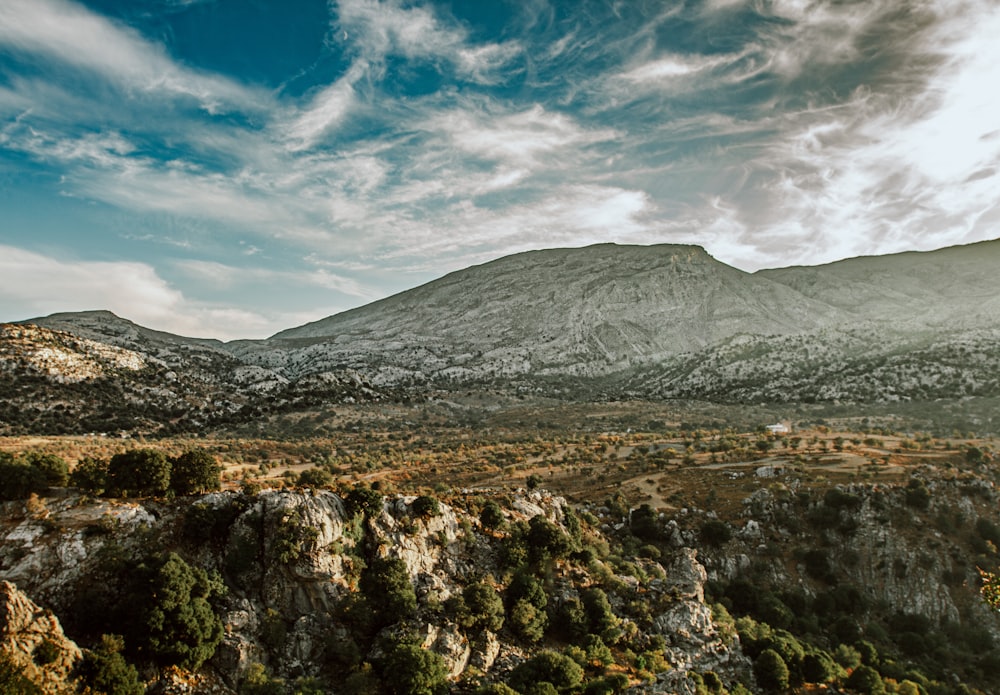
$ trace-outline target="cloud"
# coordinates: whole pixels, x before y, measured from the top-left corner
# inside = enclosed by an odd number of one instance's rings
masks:
[[[370,301],[382,298],[383,294],[366,286],[354,279],[328,270],[333,264],[313,269],[284,271],[258,267],[235,266],[217,262],[194,260],[184,260],[175,264],[182,272],[203,282],[219,288],[234,289],[266,286],[285,287],[302,286],[332,290],[338,293],[352,298]]]
[[[142,325],[180,335],[226,339],[265,337],[285,328],[326,316],[325,312],[274,312],[270,314],[214,303],[193,300],[167,282],[149,264],[134,262],[105,262],[58,258],[12,246],[0,245],[0,275],[5,279],[0,291],[0,320],[15,321],[58,312],[104,309]]]
[[[336,25],[345,41],[353,42],[358,48],[363,59],[377,64],[390,55],[399,55],[407,58],[440,61],[449,64],[463,78],[473,82],[490,84],[499,79],[496,73],[522,51],[517,42],[489,43],[470,45],[467,31],[457,24],[449,25],[437,16],[431,8],[424,6],[405,6],[395,0],[339,0],[335,5],[337,13]]]
[[[0,5],[0,45],[22,53],[51,60],[85,71],[97,74],[126,88],[193,98],[207,111],[215,112],[235,107],[250,108],[260,107],[265,95],[225,78],[181,67],[171,60],[162,47],[146,40],[135,30],[115,23],[77,4],[62,0],[5,0]]]

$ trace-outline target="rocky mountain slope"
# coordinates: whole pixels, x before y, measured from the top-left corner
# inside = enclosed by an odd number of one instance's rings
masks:
[[[172,501],[93,500],[70,495],[0,506],[0,577],[58,615],[70,636],[89,647],[104,633],[125,634],[125,653],[157,692],[502,693],[533,691],[538,681],[555,682],[565,692],[698,694],[707,686],[720,693],[771,692],[763,652],[777,651],[795,683],[868,694],[851,676],[865,664],[894,687],[906,681],[933,695],[996,691],[1000,621],[978,598],[976,564],[996,562],[997,496],[989,470],[965,466],[953,473],[932,474],[901,484],[816,485],[789,471],[744,499],[737,510],[687,508],[669,513],[623,507],[617,498],[575,509],[542,490],[461,492],[441,501],[430,497],[384,496],[371,489],[220,492]],[[43,616],[46,630],[29,629],[37,643],[59,632],[50,617],[31,608],[31,626]],[[204,649],[203,659],[173,648],[171,640]],[[38,650],[23,639],[7,652],[24,655]],[[61,669],[78,651],[59,649]],[[184,612],[189,601],[204,606],[201,616]]]
[[[0,387],[17,397],[0,417],[9,432],[50,428],[60,407],[77,418],[96,417],[84,430],[147,429],[157,422],[187,430],[251,419],[272,413],[351,401],[424,397],[428,389],[487,388],[566,398],[681,398],[743,403],[883,403],[1000,397],[996,340],[1000,327],[1000,240],[930,252],[852,259],[824,266],[777,269],[748,274],[718,262],[698,247],[666,245],[643,247],[604,245],[523,253],[453,273],[413,290],[258,341],[219,342],[178,337],[146,329],[104,312],[60,314],[27,322],[39,327],[33,335],[6,327],[0,338]],[[74,360],[105,365],[85,378]],[[110,361],[132,360],[132,366],[112,367]]]
[[[184,338],[147,330],[106,311],[69,315],[57,315],[25,324],[1,324],[0,332],[0,433],[40,432],[62,434],[135,432],[185,432],[251,420],[268,414],[330,402],[373,400],[385,397],[384,392],[371,388],[359,375],[343,370],[336,373],[317,373],[293,382],[278,373],[239,361],[215,342]]]
[[[1000,258],[1000,241],[928,252],[853,259],[825,266],[779,269],[747,274],[720,263],[696,246],[623,247],[612,245],[524,253],[452,274],[409,292],[282,333],[267,341],[231,346],[241,359],[293,376],[327,365],[350,365],[377,383],[508,383],[512,380],[584,396],[595,391],[651,397],[722,399],[732,401],[854,401],[873,402],[996,394],[996,352],[988,347],[1000,325],[1000,279],[993,269]]]

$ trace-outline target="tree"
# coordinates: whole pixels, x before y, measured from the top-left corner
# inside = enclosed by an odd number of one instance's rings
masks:
[[[333,477],[329,471],[323,468],[315,467],[302,471],[299,475],[297,481],[297,485],[303,487],[321,488],[331,485],[333,481]]]
[[[190,450],[171,460],[170,479],[170,488],[175,494],[180,496],[205,492],[219,489],[221,485],[220,479],[221,467],[213,456],[203,449]]]
[[[520,572],[514,576],[506,591],[507,611],[507,625],[517,635],[529,642],[538,642],[543,637],[548,618],[545,608],[547,604],[547,596],[541,582],[528,572]],[[582,605],[580,609],[582,622]]]
[[[544,515],[539,514],[529,519],[529,527],[526,539],[528,548],[529,558],[534,562],[540,562],[550,558],[556,559],[566,556],[571,549],[569,539],[558,526],[547,520]]]
[[[359,513],[369,516],[381,510],[383,496],[377,491],[365,486],[356,486],[349,491],[345,497],[344,501],[347,512],[352,516]]]
[[[14,461],[11,456],[4,460],[0,459],[0,500],[11,500],[26,499],[33,493],[43,493],[48,487],[43,474],[39,469],[19,461]]]
[[[100,494],[104,492],[107,480],[108,460],[91,457],[86,457],[78,462],[70,474],[69,483],[74,486],[84,491],[96,494]]]
[[[608,644],[615,644],[621,636],[620,621],[613,611],[606,593],[598,587],[591,587],[580,593],[590,633],[600,636]]]
[[[162,451],[148,449],[137,449],[114,455],[109,462],[105,495],[114,497],[135,496],[161,496],[169,492],[171,476],[171,462]]]
[[[710,546],[717,547],[725,543],[731,539],[732,534],[728,525],[724,521],[712,519],[705,522],[700,529],[700,536],[703,543]]]
[[[69,468],[65,460],[56,455],[36,452],[28,452],[23,457],[24,462],[36,469],[40,472],[47,486],[62,487],[67,484],[69,477]]]
[[[440,515],[440,505],[436,498],[425,495],[421,495],[414,500],[411,506],[412,513],[416,517],[424,519],[428,519]]]
[[[848,678],[845,684],[847,687],[864,695],[882,695],[886,692],[884,683],[878,672],[870,666],[866,665],[862,665],[855,669]]]
[[[542,683],[549,683],[556,689],[568,689],[573,688],[582,682],[584,673],[582,667],[569,657],[551,650],[543,650],[529,660],[521,664],[511,672],[509,684],[517,690],[524,692],[531,686]]]
[[[414,613],[417,606],[416,594],[410,579],[406,564],[399,558],[376,558],[363,572],[360,579],[360,589],[365,596],[375,616],[376,622],[383,626],[391,624]]]
[[[224,592],[224,587],[220,579],[210,576],[202,569],[188,565],[180,556],[173,552],[159,556],[138,566],[133,574],[133,588],[125,609],[124,623],[131,628],[129,643],[137,646],[140,654],[146,655],[162,665],[175,665],[194,670],[212,656],[223,635],[222,621],[214,612],[209,602],[211,598]]]
[[[77,668],[77,674],[83,684],[96,692],[114,695],[142,695],[146,689],[141,682],[135,667],[127,663],[122,654],[124,647],[124,640],[119,635],[103,635],[98,649],[85,651],[83,659]]]
[[[476,582],[465,586],[462,596],[466,609],[465,614],[460,622],[463,626],[477,631],[488,630],[495,633],[500,630],[504,623],[504,608],[502,600],[494,588],[484,582]]]
[[[758,656],[754,663],[754,671],[758,684],[767,691],[783,691],[789,687],[789,668],[778,652],[772,649],[765,649]]]
[[[495,501],[490,500],[484,506],[479,516],[480,522],[485,530],[498,530],[502,529],[506,522],[505,517],[501,508]]]
[[[387,677],[383,678],[383,691],[392,695],[443,695],[448,692],[448,671],[440,655],[411,642],[404,641],[393,644],[386,652],[381,662],[381,670]]]

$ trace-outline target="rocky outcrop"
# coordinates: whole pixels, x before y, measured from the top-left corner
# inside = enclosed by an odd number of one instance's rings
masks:
[[[13,584],[3,580],[0,584],[0,650],[19,666],[26,677],[43,688],[45,693],[57,693],[66,689],[73,669],[82,657],[80,648],[65,636],[58,620],[50,611],[40,608]]]

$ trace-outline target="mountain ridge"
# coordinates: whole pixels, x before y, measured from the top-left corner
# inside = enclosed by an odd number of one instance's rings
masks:
[[[1000,332],[1000,241],[938,250],[849,259],[822,266],[802,266],[747,273],[716,260],[701,247],[684,245],[622,246],[612,244],[526,252],[464,269],[389,298],[278,333],[270,339],[221,342],[156,332],[104,311],[58,314],[26,322],[133,352],[147,366],[143,371],[108,371],[102,383],[118,379],[130,384],[117,403],[165,401],[150,412],[168,412],[177,423],[180,410],[191,409],[190,427],[322,404],[402,397],[419,400],[436,389],[470,388],[586,400],[596,398],[700,399],[729,403],[897,402],[1000,397],[1000,357],[993,347]],[[21,379],[65,381],[56,362],[47,376],[31,365],[39,350],[5,336],[0,371],[14,394]],[[57,343],[71,361],[99,359],[93,346],[39,333],[37,340]],[[58,387],[42,388],[45,402],[58,403]]]

